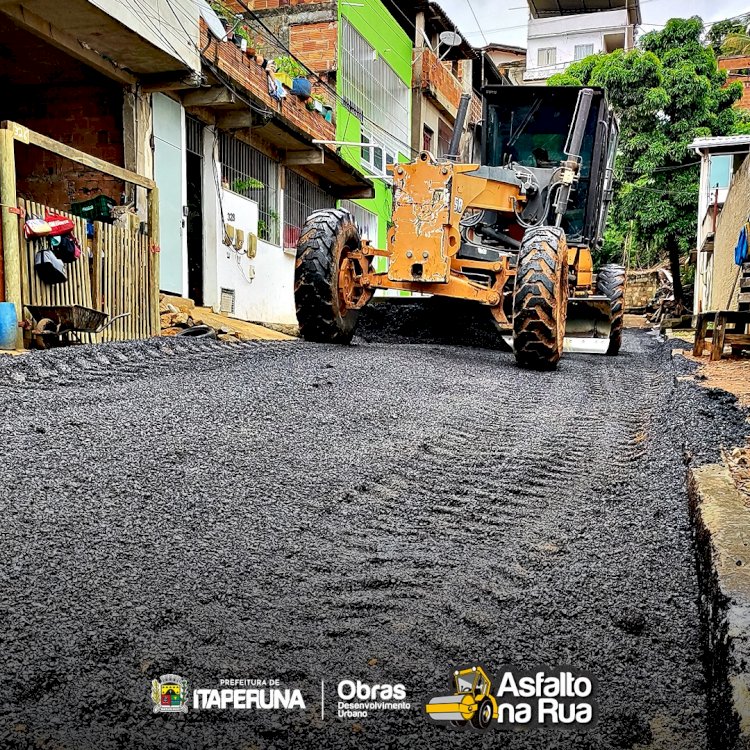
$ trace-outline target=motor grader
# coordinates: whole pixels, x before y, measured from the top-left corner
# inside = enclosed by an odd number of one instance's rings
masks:
[[[309,217],[298,242],[295,275],[295,302],[302,336],[311,341],[348,343],[354,334],[359,313],[378,289],[402,290],[474,301],[487,308],[501,334],[509,333],[517,364],[534,369],[554,369],[562,354],[566,335],[608,339],[606,351],[614,355],[620,350],[625,272],[622,266],[604,265],[595,284],[591,249],[600,243],[609,201],[618,125],[601,88],[496,86],[485,89],[480,164],[458,163],[456,155],[438,159],[423,150],[413,162],[389,165],[393,179],[394,207],[385,250],[362,240],[355,222],[347,210],[318,210]],[[448,152],[457,154],[466,103],[464,99]],[[373,261],[378,255],[387,258],[387,271],[375,272]]]

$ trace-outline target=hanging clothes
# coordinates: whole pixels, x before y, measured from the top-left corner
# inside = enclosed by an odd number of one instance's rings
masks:
[[[745,223],[741,230],[735,250],[735,261],[736,265],[740,266],[748,260],[748,237],[750,234],[750,223]]]

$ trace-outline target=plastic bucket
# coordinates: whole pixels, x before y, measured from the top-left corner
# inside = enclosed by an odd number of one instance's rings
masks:
[[[18,327],[15,304],[11,302],[0,302],[0,349],[5,350],[14,350],[16,346]]]

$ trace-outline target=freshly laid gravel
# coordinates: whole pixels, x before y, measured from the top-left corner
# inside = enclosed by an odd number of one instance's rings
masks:
[[[567,356],[556,373],[522,372],[505,352],[430,343],[384,344],[367,320],[357,345],[342,348],[304,343],[239,345],[177,341],[108,345],[31,355],[0,366],[3,455],[0,472],[0,744],[4,748],[263,748],[645,748],[690,750],[708,745],[696,583],[685,487],[686,462],[716,461],[720,444],[738,444],[748,428],[730,400],[678,379],[669,346],[644,333],[627,332],[621,357]],[[476,663],[489,668],[570,665],[599,679],[599,722],[588,731],[546,729],[460,733],[430,723],[422,707],[431,696],[447,692],[452,668]],[[183,675],[193,687],[217,688],[220,678],[279,678],[284,686],[302,688],[306,711],[207,710],[172,716],[152,714],[151,679],[167,672]],[[405,684],[411,708],[347,721],[336,717],[335,683],[343,679]],[[326,717],[320,720],[321,679],[325,679]]]

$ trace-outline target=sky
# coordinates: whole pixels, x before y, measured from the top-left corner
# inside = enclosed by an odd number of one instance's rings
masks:
[[[519,46],[526,46],[526,23],[528,16],[527,0],[436,0],[457,24],[460,32],[475,46],[482,46],[487,42],[504,43]],[[699,15],[706,21],[715,21],[748,12],[748,0],[641,0],[642,30],[647,31],[661,27],[669,18]],[[474,12],[479,22],[474,20]]]

